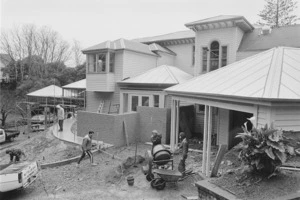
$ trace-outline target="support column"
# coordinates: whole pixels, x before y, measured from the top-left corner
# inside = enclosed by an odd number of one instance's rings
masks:
[[[177,99],[175,104],[176,106],[176,119],[175,126],[176,124],[175,135],[175,145],[178,146],[178,142],[179,128],[179,115],[180,109],[179,111],[180,105],[180,101],[178,100]]]
[[[171,106],[171,123],[170,138],[170,146],[172,151],[174,151],[175,147],[175,111],[176,113],[175,106],[175,100],[172,99]]]
[[[203,140],[203,146],[202,163],[202,173],[205,174],[206,172],[206,164],[207,158],[206,160],[207,152],[206,154],[207,148],[207,131],[208,127],[207,123],[208,119],[208,107],[209,106],[205,105],[204,116],[204,123]]]
[[[210,175],[210,165],[211,149],[211,145],[212,129],[212,108],[213,107],[209,106],[208,113],[208,119],[207,126],[208,124],[207,139],[207,152],[206,150],[207,155],[206,158],[207,156],[206,169],[206,176],[209,177]]]

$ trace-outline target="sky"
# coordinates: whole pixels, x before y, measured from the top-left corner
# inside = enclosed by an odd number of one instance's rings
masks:
[[[265,0],[1,0],[1,29],[10,29],[16,26],[27,24],[35,24],[39,27],[45,25],[50,27],[61,35],[63,39],[71,42],[75,39],[81,43],[83,49],[108,40],[115,40],[121,38],[130,39],[160,35],[183,30],[188,30],[184,25],[186,23],[220,15],[242,15],[251,23],[256,23],[259,19],[258,13],[262,10],[265,4]],[[296,14],[300,13],[300,0],[296,0],[298,3],[298,7],[295,11]]]

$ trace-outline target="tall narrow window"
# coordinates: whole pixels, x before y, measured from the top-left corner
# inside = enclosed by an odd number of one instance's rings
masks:
[[[209,48],[205,47],[203,48],[202,49],[202,58],[203,72],[206,72],[207,70],[207,58],[208,54],[207,56],[208,49]]]
[[[142,96],[142,106],[149,106],[149,97],[145,96]]]
[[[210,71],[211,71],[215,70],[219,68],[219,43],[217,41],[213,41],[211,44],[210,49]]]
[[[194,66],[195,62],[195,45],[193,45],[192,50],[192,66]]]
[[[110,52],[109,63],[109,72],[114,72],[115,62],[115,54],[116,53]]]
[[[222,46],[222,54],[221,67],[228,65],[227,64],[227,46]]]
[[[139,97],[137,96],[132,96],[131,101],[131,110],[133,111],[137,111],[138,101]]]
[[[106,53],[103,53],[98,55],[98,59],[97,72],[105,72],[106,70]]]
[[[159,95],[153,95],[154,103],[154,107],[159,107]]]

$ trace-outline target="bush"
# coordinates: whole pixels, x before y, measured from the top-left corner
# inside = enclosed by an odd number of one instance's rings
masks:
[[[253,130],[248,131],[245,124],[245,127],[242,127],[244,132],[239,134],[235,137],[241,138],[242,141],[236,148],[241,151],[239,153],[239,157],[244,165],[250,167],[254,171],[262,173],[269,175],[273,174],[282,164],[286,162],[288,152],[287,149],[288,149],[287,144],[289,142],[282,137],[283,131],[275,129],[272,124],[269,128],[266,124],[264,128],[259,129],[255,128],[251,129]]]

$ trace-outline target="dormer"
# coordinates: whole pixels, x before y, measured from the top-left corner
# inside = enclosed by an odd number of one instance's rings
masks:
[[[189,28],[195,32],[195,63],[194,74],[195,76],[215,70],[225,66],[236,61],[236,54],[244,34],[253,30],[254,28],[243,16],[221,15],[214,17],[205,19],[185,24],[185,26]]]

